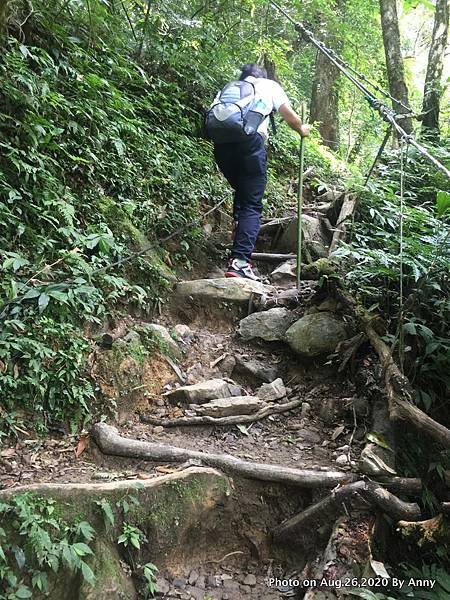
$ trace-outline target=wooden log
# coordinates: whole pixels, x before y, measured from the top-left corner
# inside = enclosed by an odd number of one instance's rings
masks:
[[[344,199],[338,219],[334,229],[333,237],[329,249],[329,255],[335,250],[337,245],[339,241],[345,237],[346,231],[346,227],[348,219],[353,215],[357,202],[357,198],[356,194],[346,194]]]
[[[310,506],[304,511],[282,523],[273,530],[273,537],[276,542],[282,543],[291,542],[301,536],[309,535],[310,530],[316,531],[326,523],[332,522],[347,511],[347,505],[355,504],[368,506],[376,506],[396,521],[400,519],[417,520],[420,516],[420,509],[418,504],[403,501],[373,481],[357,481],[340,487],[318,502]]]
[[[158,419],[145,414],[140,416],[140,421],[156,426],[171,427],[201,425],[221,425],[223,426],[250,423],[255,422],[274,414],[280,414],[296,408],[303,403],[303,399],[298,398],[284,404],[271,404],[264,407],[256,413],[247,415],[236,415],[218,418],[209,416],[202,416],[182,417],[174,419]]]
[[[241,460],[231,455],[223,454],[212,454],[166,445],[125,438],[119,435],[117,429],[104,423],[96,423],[92,429],[92,436],[104,454],[154,461],[173,462],[199,461],[204,465],[213,467],[245,478],[261,480],[306,488],[330,488],[340,483],[346,483],[355,479],[355,475],[336,470],[328,470],[324,471],[309,469],[299,469],[268,464],[264,464]]]

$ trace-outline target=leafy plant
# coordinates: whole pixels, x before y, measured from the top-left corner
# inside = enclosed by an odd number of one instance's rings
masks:
[[[153,597],[157,591],[156,580],[156,573],[158,572],[158,568],[154,564],[149,562],[143,566],[143,575],[146,581],[145,592],[147,596]]]
[[[13,496],[9,502],[0,503],[0,515],[5,526],[0,528],[0,599],[13,600],[33,597],[34,591],[47,595],[49,591],[49,572],[58,573],[64,566],[74,573],[78,572],[90,585],[95,582],[94,573],[86,560],[94,553],[88,544],[95,538],[95,531],[87,521],[80,521],[70,524],[58,517],[54,500],[37,496],[27,492]]]
[[[126,548],[129,544],[139,550],[141,545],[141,539],[143,535],[139,528],[133,526],[125,522],[124,521],[122,529],[122,533],[118,539],[118,544],[123,544]]]

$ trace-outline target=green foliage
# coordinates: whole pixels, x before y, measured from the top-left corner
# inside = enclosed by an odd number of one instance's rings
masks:
[[[158,572],[158,568],[154,564],[149,562],[143,566],[143,575],[146,581],[145,592],[147,597],[152,597],[156,594],[157,590],[156,581],[156,573]]]
[[[391,593],[395,593],[395,596],[389,595],[382,592],[374,592],[368,589],[362,589],[350,590],[351,596],[361,598],[365,600],[402,600],[408,598],[415,600],[439,600],[450,597],[450,576],[447,571],[434,564],[430,565],[424,565],[419,568],[408,565],[402,564],[401,571],[399,575],[405,582],[403,586],[394,588]],[[434,581],[433,590],[419,585],[409,585],[412,579],[420,581]]]
[[[109,314],[133,305],[149,312],[158,302],[167,285],[165,274],[167,268],[155,252],[146,254],[133,265],[126,264],[108,273],[105,267],[156,238],[181,227],[181,237],[197,239],[185,226],[199,211],[199,202],[210,203],[221,193],[221,181],[214,175],[209,145],[192,136],[192,120],[181,101],[185,93],[178,81],[147,74],[127,50],[128,33],[123,31],[121,18],[109,14],[107,6],[98,2],[92,15],[84,4],[68,2],[64,10],[55,3],[37,2],[26,41],[8,37],[0,57],[0,76],[2,80],[0,120],[0,274],[0,375],[2,424],[10,434],[32,412],[34,422],[43,430],[50,420],[71,420],[72,427],[82,426],[94,408],[92,386],[85,372],[86,355],[92,347],[83,332],[85,323],[101,324]],[[172,254],[172,261],[186,261],[185,251]],[[92,44],[93,27],[103,34]]]
[[[118,544],[122,544],[126,547],[130,545],[139,550],[141,546],[141,539],[143,535],[139,528],[133,526],[128,523],[124,522],[122,528],[122,533],[117,540]]]
[[[90,584],[94,583],[95,577],[86,559],[93,554],[89,544],[94,539],[95,531],[87,521],[81,521],[69,524],[58,517],[54,500],[42,498],[27,492],[14,496],[9,502],[0,504],[0,512],[5,528],[0,527],[0,600],[15,600],[33,597],[34,593],[49,594],[48,572],[59,573],[66,569],[73,573],[78,573]]]
[[[398,361],[405,364],[405,372],[416,387],[418,404],[426,411],[439,410],[440,399],[444,398],[450,384],[450,342],[446,325],[450,315],[449,291],[450,227],[448,220],[438,218],[435,208],[436,186],[443,186],[444,182],[436,175],[430,175],[430,169],[411,152],[406,167],[405,196],[403,214],[403,309],[400,315],[400,236],[399,162],[396,154],[388,155],[379,169],[379,178],[369,183],[368,189],[354,185],[360,193],[359,211],[354,224],[352,243],[342,246],[336,254],[346,259],[347,279],[369,311],[381,313],[387,324],[386,338],[398,352]]]

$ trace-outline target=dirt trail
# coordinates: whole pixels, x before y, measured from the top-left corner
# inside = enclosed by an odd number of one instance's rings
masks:
[[[283,273],[271,273],[277,265],[261,263],[265,285],[256,291],[241,290],[234,280],[214,279],[221,275],[206,259],[199,274],[207,278],[178,285],[159,318],[152,322],[166,329],[149,332],[147,323],[131,317],[115,324],[106,332],[113,343],[94,352],[89,365],[102,395],[117,400],[116,428],[123,438],[211,454],[229,455],[253,463],[321,472],[339,471],[349,482],[358,469],[358,463],[370,424],[370,402],[350,378],[338,371],[339,362],[329,357],[342,339],[341,331],[346,329],[349,338],[352,330],[336,300],[318,292],[317,280],[304,280],[297,295],[291,265],[287,264]],[[264,600],[293,596],[302,598],[306,588],[295,588],[286,579],[302,579],[319,570],[314,558],[327,541],[333,522],[323,524],[299,543],[277,546],[270,537],[276,527],[319,500],[325,492],[254,480],[231,474],[232,496],[209,534],[192,529],[194,548],[204,548],[202,556],[179,558],[161,558],[158,597],[204,600],[231,600],[248,597]],[[31,483],[87,483],[96,494],[96,485],[106,482],[148,481],[166,474],[182,473],[190,466],[200,467],[198,460],[181,463],[106,455],[90,439],[71,437],[61,431],[46,439],[24,439],[1,453],[0,485],[11,492]],[[294,409],[245,424],[172,426],[181,418],[202,415],[211,400],[193,403],[173,394],[178,388],[218,379],[231,389],[229,406],[237,396],[261,402],[264,394],[261,385],[280,380],[285,393],[262,402],[264,407],[299,401]],[[281,224],[266,224],[259,243],[258,251],[290,250],[296,223],[290,217]],[[311,262],[325,256],[331,236],[309,206],[305,252]],[[348,573],[359,562],[367,562],[371,519],[358,517],[354,529],[347,522],[346,539],[363,537],[344,560]],[[334,212],[333,199],[316,203],[316,213],[325,206],[329,219]],[[273,319],[262,325],[253,321],[254,314]],[[152,352],[140,344],[145,336],[151,336]],[[305,319],[312,321],[299,333],[294,327]],[[312,343],[309,357],[298,345]],[[322,592],[308,592],[311,598],[322,598]],[[334,593],[326,598],[345,597],[345,593]],[[176,556],[179,538],[172,549]],[[226,398],[224,392],[211,398]],[[329,337],[335,327],[337,338]]]

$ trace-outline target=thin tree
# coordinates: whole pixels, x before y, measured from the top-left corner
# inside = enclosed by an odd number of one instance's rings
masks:
[[[311,122],[318,122],[318,129],[324,144],[334,150],[338,149],[339,141],[339,108],[338,83],[340,71],[337,68],[322,52],[318,51],[316,56],[314,78],[312,87],[310,116]],[[323,41],[332,47],[337,47],[332,43],[337,40],[332,36],[328,35]]]
[[[440,101],[442,94],[441,80],[442,76],[444,56],[447,44],[449,24],[449,0],[436,0],[435,16],[426,74],[422,110],[423,114],[422,127],[422,135],[437,139],[439,136],[439,117]]]
[[[409,102],[408,95],[408,90],[405,81],[403,60],[401,50],[399,25],[396,0],[380,0],[380,7],[382,32],[390,94],[396,99],[400,101],[400,103],[393,101],[393,109],[398,113],[403,114],[408,113]],[[410,118],[404,118],[402,121],[402,126],[408,133],[412,133],[412,122]]]

